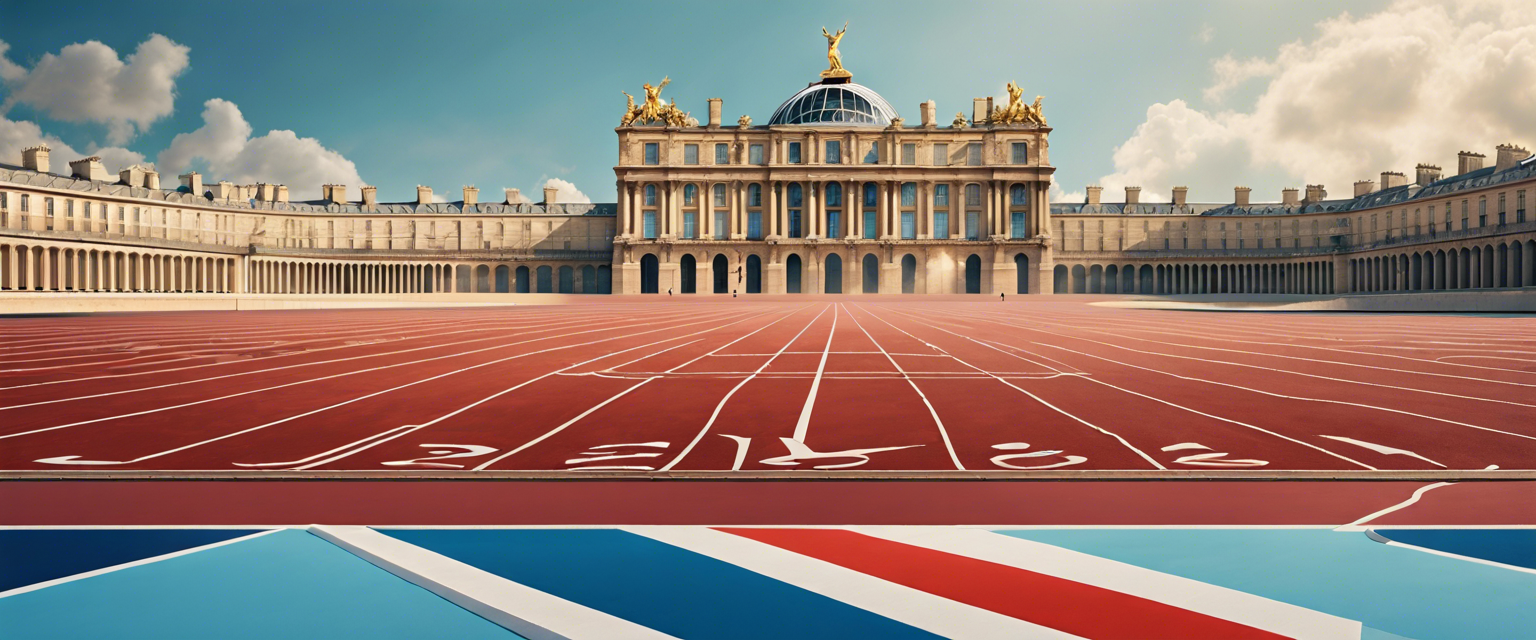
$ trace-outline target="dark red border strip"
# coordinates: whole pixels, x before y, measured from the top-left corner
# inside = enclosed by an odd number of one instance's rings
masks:
[[[568,525],[656,524],[731,525],[968,524],[989,525],[1341,525],[1402,502],[1424,482],[1056,482],[1004,481],[897,482],[567,481],[454,482],[450,481],[12,481],[0,483],[0,525],[229,525],[233,524]],[[1438,518],[1422,524],[1536,524],[1536,500],[1526,500],[1526,506],[1500,509],[1495,521],[1479,519],[1480,510],[1437,510]],[[1466,483],[1431,491],[1426,497],[1454,488],[1464,497],[1485,493],[1497,504],[1536,494],[1536,482]],[[1414,521],[1411,508],[1394,513],[1394,522]]]

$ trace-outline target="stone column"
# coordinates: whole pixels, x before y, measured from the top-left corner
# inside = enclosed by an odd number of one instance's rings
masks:
[[[934,230],[934,181],[920,181],[918,185],[918,204],[917,217],[921,226],[918,230],[917,237],[923,239],[931,239],[935,237]]]
[[[889,181],[884,181],[877,184],[877,238],[886,239],[891,236],[889,225]]]
[[[629,214],[630,210],[629,191],[626,184],[622,179],[616,182],[616,193],[618,194],[617,213],[617,224],[616,235],[627,237],[630,232],[630,227]]]
[[[779,200],[777,183],[773,181],[765,182],[764,187],[766,191],[767,205],[763,214],[770,219],[764,222],[770,227],[764,234],[768,237],[780,237],[782,233],[779,208]]]

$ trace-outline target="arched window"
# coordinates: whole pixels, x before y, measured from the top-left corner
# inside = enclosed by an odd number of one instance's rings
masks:
[[[657,203],[657,191],[655,185],[646,185],[644,191],[644,204],[647,206],[655,206]]]
[[[748,190],[748,205],[752,207],[762,207],[762,189],[760,184],[754,183],[749,185]]]
[[[754,183],[748,186],[748,205],[747,235],[749,239],[757,240],[763,238],[762,221],[762,188],[760,184]]]
[[[713,185],[712,189],[713,195],[713,206],[720,207],[727,206],[727,198],[726,185],[722,183]]]
[[[788,235],[792,238],[799,238],[803,237],[802,219],[803,215],[803,187],[798,183],[790,183],[787,188],[788,224]]]
[[[698,192],[697,186],[693,184],[687,184],[684,188],[684,206],[692,206],[696,204]]]
[[[699,203],[697,186],[693,184],[685,184],[683,192],[684,196],[683,200],[683,226],[681,238],[694,239],[699,238],[698,231],[699,216],[697,208]]]
[[[900,231],[902,239],[916,239],[916,204],[917,198],[915,182],[901,183],[900,192]]]
[[[878,192],[877,185],[872,182],[865,182],[862,188],[863,192],[862,235],[863,239],[876,239],[878,235]]]
[[[841,227],[842,213],[842,198],[841,187],[839,183],[834,182],[827,185],[825,191],[825,205],[827,209],[827,217],[826,238],[840,238],[843,231]]]
[[[826,191],[826,202],[827,206],[841,206],[841,185],[835,182],[827,184]]]
[[[978,240],[982,238],[983,234],[980,228],[982,216],[981,211],[982,200],[981,191],[981,186],[977,184],[967,184],[965,188],[965,225],[964,232],[966,240]]]
[[[1028,205],[1028,195],[1026,187],[1022,184],[1013,184],[1010,189],[1010,203],[1014,205]]]
[[[1027,216],[1029,204],[1028,190],[1025,184],[1014,184],[1010,187],[1009,226],[1009,237],[1017,239],[1028,237]]]

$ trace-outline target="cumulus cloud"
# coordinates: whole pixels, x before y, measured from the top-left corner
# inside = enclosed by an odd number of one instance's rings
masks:
[[[543,187],[546,188],[552,187],[557,189],[556,198],[556,203],[592,203],[591,199],[581,191],[571,182],[557,178],[549,178],[544,182]]]
[[[1216,60],[1213,94],[1218,97],[1240,82],[1264,76],[1269,81],[1250,108],[1216,112],[1198,109],[1181,99],[1150,106],[1144,123],[1114,153],[1115,172],[1100,180],[1107,192],[1126,185],[1144,186],[1143,199],[1165,196],[1173,185],[1190,185],[1193,199],[1224,199],[1231,186],[1267,175],[1274,184],[1249,184],[1261,192],[1308,183],[1327,184],[1335,195],[1350,192],[1349,184],[1387,170],[1411,171],[1416,162],[1451,163],[1458,148],[1490,151],[1497,142],[1528,142],[1536,124],[1536,4],[1524,0],[1400,0],[1383,11],[1358,18],[1347,14],[1318,23],[1312,38],[1284,45],[1271,59]]]
[[[18,121],[0,117],[0,162],[20,166],[23,149],[45,143],[50,147],[51,173],[68,174],[68,162],[90,155],[103,157],[103,163],[111,172],[135,164],[144,164],[145,157],[141,154],[119,147],[94,148],[84,152],[78,151],[55,136],[45,134],[37,124],[29,121]]]
[[[168,148],[159,155],[159,164],[168,171],[181,172],[198,160],[204,162],[210,178],[240,183],[262,182],[288,185],[295,199],[319,198],[321,185],[331,183],[353,185],[364,184],[354,163],[335,151],[326,148],[315,138],[300,138],[292,130],[273,130],[264,135],[252,138],[252,128],[235,104],[221,99],[212,99],[204,103],[203,126],[194,131],[177,135]]]
[[[189,65],[189,48],[155,33],[124,60],[111,47],[94,40],[65,46],[58,54],[47,53],[29,70],[4,58],[8,45],[0,41],[0,79],[10,94],[0,109],[7,112],[14,104],[24,104],[53,119],[69,122],[93,122],[107,125],[109,142],[119,146],[173,111],[176,79]]]

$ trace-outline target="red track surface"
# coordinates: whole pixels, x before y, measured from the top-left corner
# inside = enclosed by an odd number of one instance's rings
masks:
[[[686,303],[608,301],[573,306],[430,310],[206,313],[0,319],[0,470],[564,470],[590,468],[765,471],[836,467],[859,470],[1168,469],[1347,470],[1536,469],[1536,317],[1199,313],[1113,309],[1072,302],[829,301],[819,298],[796,302],[719,299]]]

